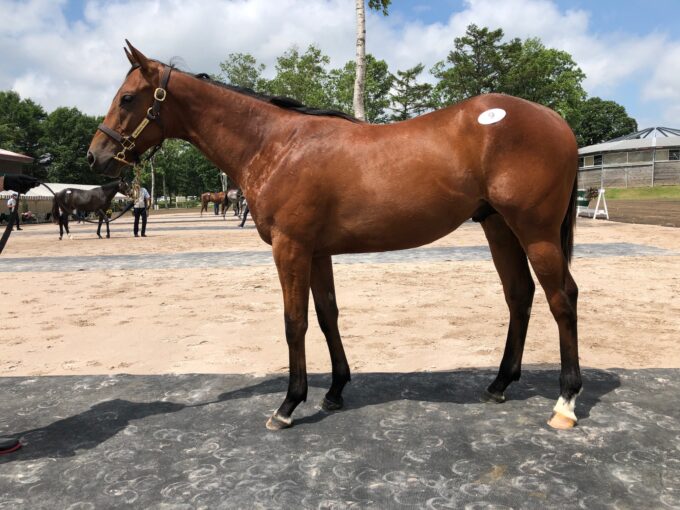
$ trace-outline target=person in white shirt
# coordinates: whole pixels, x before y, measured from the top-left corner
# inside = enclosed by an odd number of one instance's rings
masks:
[[[139,220],[141,215],[142,221],[141,236],[146,237],[145,230],[146,232],[147,216],[147,210],[151,205],[151,198],[149,193],[144,187],[140,187],[136,196],[133,209],[134,215],[134,237],[139,237]]]
[[[15,208],[18,206],[17,201],[18,194],[13,192],[7,202],[7,206],[9,210],[10,215],[11,215]],[[17,213],[16,220],[16,230],[23,230],[20,226],[19,220],[19,216]]]

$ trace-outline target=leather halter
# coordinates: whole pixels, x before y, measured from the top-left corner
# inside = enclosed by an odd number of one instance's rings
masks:
[[[155,121],[159,119],[160,108],[161,104],[167,98],[167,86],[172,68],[168,66],[164,66],[160,86],[154,90],[154,101],[151,107],[147,111],[145,118],[139,124],[130,135],[124,135],[108,127],[102,123],[98,126],[98,129],[122,145],[122,150],[115,155],[114,159],[128,165],[134,166],[140,159],[139,154],[135,151],[136,141],[150,121]],[[127,155],[128,151],[133,156],[133,160],[128,162]],[[160,143],[154,148],[154,152],[160,147]]]

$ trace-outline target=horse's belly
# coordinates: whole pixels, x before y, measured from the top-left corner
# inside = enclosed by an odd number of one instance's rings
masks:
[[[470,217],[476,206],[474,202],[455,206],[421,206],[414,204],[385,212],[376,210],[372,207],[363,207],[358,211],[330,222],[323,229],[318,251],[329,254],[387,251],[411,248],[430,243],[446,235],[454,230]]]

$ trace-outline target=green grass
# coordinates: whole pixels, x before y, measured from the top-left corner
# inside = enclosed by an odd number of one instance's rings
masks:
[[[625,188],[607,188],[605,196],[607,200],[646,200],[669,199],[676,199],[680,200],[680,186],[657,186],[653,187]]]

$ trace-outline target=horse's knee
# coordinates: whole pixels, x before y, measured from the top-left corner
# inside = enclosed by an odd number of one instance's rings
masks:
[[[522,282],[515,282],[509,286],[505,294],[506,302],[511,312],[515,317],[528,318],[530,314],[531,309],[535,292],[535,285],[532,279],[530,278]]]
[[[308,323],[306,319],[302,318],[293,318],[285,314],[284,316],[286,340],[290,344],[295,342],[301,338],[303,338],[308,328]]]

